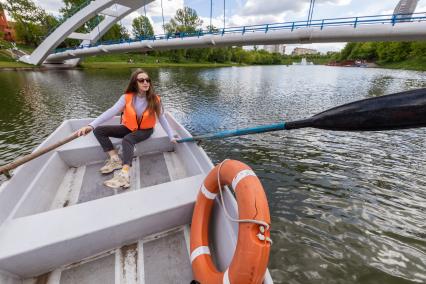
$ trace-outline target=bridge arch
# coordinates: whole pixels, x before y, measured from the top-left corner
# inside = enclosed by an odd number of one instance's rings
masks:
[[[134,11],[156,0],[137,1],[131,0],[94,0],[70,17],[45,38],[43,42],[34,50],[32,54],[21,57],[19,61],[35,65],[39,65],[43,63],[64,63],[74,66],[82,59],[78,58],[67,60],[66,62],[62,59],[48,59],[48,57],[58,45],[68,38],[82,40],[81,44],[83,45],[95,43],[99,39],[116,23]],[[90,32],[86,34],[74,32],[80,27],[96,15],[103,15],[104,19]]]

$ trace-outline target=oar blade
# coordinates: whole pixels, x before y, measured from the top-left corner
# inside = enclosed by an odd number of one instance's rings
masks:
[[[305,121],[300,125],[303,127],[311,127],[330,130],[347,131],[370,131],[389,130],[411,128],[426,127],[426,89],[418,89],[384,96],[366,99],[343,105],[323,112],[316,115]],[[286,127],[292,127],[290,122]]]

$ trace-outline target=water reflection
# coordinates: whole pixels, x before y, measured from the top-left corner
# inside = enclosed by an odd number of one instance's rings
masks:
[[[426,218],[426,178],[425,129],[365,133],[324,131],[313,129],[301,129],[292,131],[268,133],[206,142],[201,145],[215,163],[227,158],[242,160],[250,165],[261,179],[267,193],[273,221],[272,232],[274,243],[271,256],[270,269],[276,283],[401,283],[426,282],[426,232],[424,222]],[[314,66],[256,66],[209,69],[183,68],[147,69],[163,99],[165,106],[191,133],[196,134],[261,125],[305,118],[332,107],[360,99],[426,86],[426,74],[420,72]],[[132,70],[74,70],[41,72],[0,72],[0,162],[5,163],[33,149],[65,119],[97,116],[113,104],[124,91]]]

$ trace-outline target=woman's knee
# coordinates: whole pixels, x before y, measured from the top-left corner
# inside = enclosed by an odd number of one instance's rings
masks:
[[[136,141],[129,135],[127,135],[123,137],[122,142],[123,145],[127,144],[128,145],[134,146],[136,143]]]
[[[103,136],[104,132],[103,126],[99,126],[93,129],[93,133],[96,137]]]

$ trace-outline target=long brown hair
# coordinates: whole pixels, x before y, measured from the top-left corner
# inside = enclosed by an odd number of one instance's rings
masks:
[[[149,88],[146,92],[146,99],[148,103],[148,109],[151,111],[155,111],[155,112],[159,117],[162,112],[162,106],[161,102],[157,99],[157,94],[155,93],[152,81],[150,82]],[[135,95],[137,95],[139,91],[137,79],[137,76],[142,73],[146,74],[149,79],[149,76],[147,72],[141,69],[137,69],[137,70],[133,72],[131,76],[130,81],[125,91],[125,94],[132,93]]]

